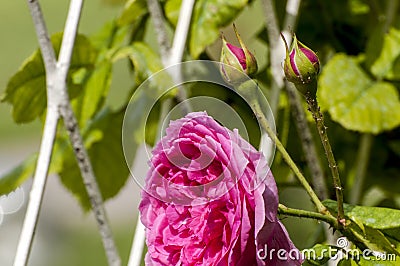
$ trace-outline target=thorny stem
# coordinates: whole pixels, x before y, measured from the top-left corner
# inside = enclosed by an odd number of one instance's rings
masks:
[[[338,227],[338,223],[336,219],[332,216],[330,215],[326,215],[319,213],[304,210],[289,208],[282,204],[278,204],[278,213],[280,214],[297,217],[313,219],[323,221],[327,223],[333,227],[336,228]]]
[[[328,194],[325,180],[323,172],[320,161],[317,155],[315,144],[311,134],[310,130],[303,106],[299,95],[296,89],[293,84],[287,82],[285,87],[287,91],[289,101],[291,108],[292,113],[297,129],[301,142],[303,150],[310,172],[312,179],[312,183],[317,195],[320,199],[324,199],[328,198]]]
[[[331,172],[333,180],[334,187],[336,192],[336,196],[338,207],[338,214],[337,218],[340,224],[345,225],[345,219],[343,205],[343,190],[340,179],[338,169],[327,134],[327,128],[324,124],[324,119],[317,102],[316,96],[307,91],[306,96],[306,100],[308,104],[310,113],[311,112],[317,126],[317,129],[322,142]]]
[[[319,213],[324,214],[329,214],[329,212],[326,208],[322,203],[300,170],[287,152],[283,145],[269,125],[269,124],[262,111],[257,99],[252,99],[251,107],[262,127],[267,133],[275,144],[277,149],[281,153],[284,160],[292,170],[310,197],[317,209]]]
[[[304,155],[310,172],[311,178],[311,183],[317,195],[321,199],[328,199],[328,194],[327,187],[324,173],[322,169],[321,162],[317,153],[315,141],[311,133],[310,129],[302,103],[300,96],[296,89],[292,83],[286,82],[286,86],[285,86],[287,93],[291,111],[297,128],[298,135],[299,135]],[[325,234],[326,240],[330,243],[334,243],[334,236],[330,232],[329,228],[326,224],[322,224],[323,230]]]

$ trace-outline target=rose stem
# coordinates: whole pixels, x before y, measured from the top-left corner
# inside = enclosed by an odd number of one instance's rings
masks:
[[[286,82],[286,86],[285,86],[293,118],[294,118],[296,127],[300,138],[303,151],[308,166],[310,170],[311,179],[311,183],[314,188],[316,193],[320,199],[324,199],[328,198],[328,192],[326,183],[320,159],[318,155],[316,147],[315,142],[311,134],[311,132],[302,103],[300,96],[295,87],[293,83]]]
[[[299,181],[303,186],[317,208],[318,212],[322,214],[329,214],[329,212],[326,208],[322,203],[306,179],[285,149],[283,145],[278,138],[269,125],[267,120],[264,115],[258,102],[257,98],[252,97],[251,107],[256,115],[258,120],[260,121],[261,126],[267,133],[271,138],[276,145],[277,148],[282,155],[282,157],[292,170],[297,177]]]
[[[333,216],[329,215],[325,215],[320,213],[309,211],[291,208],[287,207],[283,204],[279,204],[278,207],[278,213],[290,216],[305,218],[315,219],[318,220],[323,221],[329,224],[333,227],[336,228],[338,227],[338,223],[336,219]]]
[[[324,119],[317,102],[316,96],[307,91],[306,96],[306,100],[308,104],[310,113],[311,112],[317,126],[317,129],[322,142],[331,172],[336,193],[337,204],[338,206],[338,211],[337,218],[340,224],[344,224],[344,219],[345,219],[344,215],[343,202],[343,193],[337,165],[334,157],[327,133],[327,128],[324,124]]]

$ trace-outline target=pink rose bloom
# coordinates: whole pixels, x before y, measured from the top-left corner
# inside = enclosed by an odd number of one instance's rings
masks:
[[[301,265],[300,253],[292,243],[285,228],[277,218],[278,196],[276,184],[262,154],[240,137],[237,130],[231,131],[219,124],[204,112],[194,112],[181,119],[171,122],[165,137],[155,146],[140,205],[141,220],[146,228],[146,242],[148,249],[146,257],[146,265],[272,265]]]

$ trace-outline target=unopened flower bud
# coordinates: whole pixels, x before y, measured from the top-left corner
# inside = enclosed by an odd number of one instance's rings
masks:
[[[220,60],[222,64],[220,70],[222,75],[226,82],[231,83],[239,83],[246,79],[246,75],[243,75],[243,73],[249,75],[249,76],[256,73],[258,68],[256,60],[252,53],[250,52],[244,44],[237,31],[235,25],[233,25],[236,36],[239,42],[241,47],[235,46],[227,42],[224,36],[222,36],[222,41],[223,41]],[[225,64],[234,68],[234,69],[225,66]]]
[[[315,52],[297,40],[296,36],[293,34],[293,41],[291,45],[290,50],[283,35],[281,34],[283,40],[285,44],[286,50],[286,57],[284,63],[284,70],[287,80],[296,84],[306,84],[311,82],[315,79],[318,74],[320,69],[320,65],[318,57]]]

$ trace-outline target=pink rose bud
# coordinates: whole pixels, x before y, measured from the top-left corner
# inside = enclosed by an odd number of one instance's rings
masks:
[[[296,35],[293,35],[293,41],[289,50],[289,48],[283,35],[281,34],[282,38],[284,41],[286,49],[286,57],[284,63],[284,70],[287,80],[296,84],[305,84],[309,83],[315,79],[318,74],[320,69],[320,65],[318,57],[312,50],[297,40]]]
[[[223,46],[222,44],[221,56],[220,60],[222,64],[221,65],[221,73],[226,82],[231,83],[239,83],[244,80],[245,80],[247,75],[251,75],[256,73],[258,68],[256,60],[252,53],[247,49],[242,40],[236,29],[235,25],[233,25],[236,36],[239,42],[241,47],[235,46],[227,42],[224,36],[222,36]],[[225,64],[232,67],[236,69],[229,68],[224,65]],[[241,73],[247,74],[245,76]],[[238,71],[234,70],[237,69]]]

